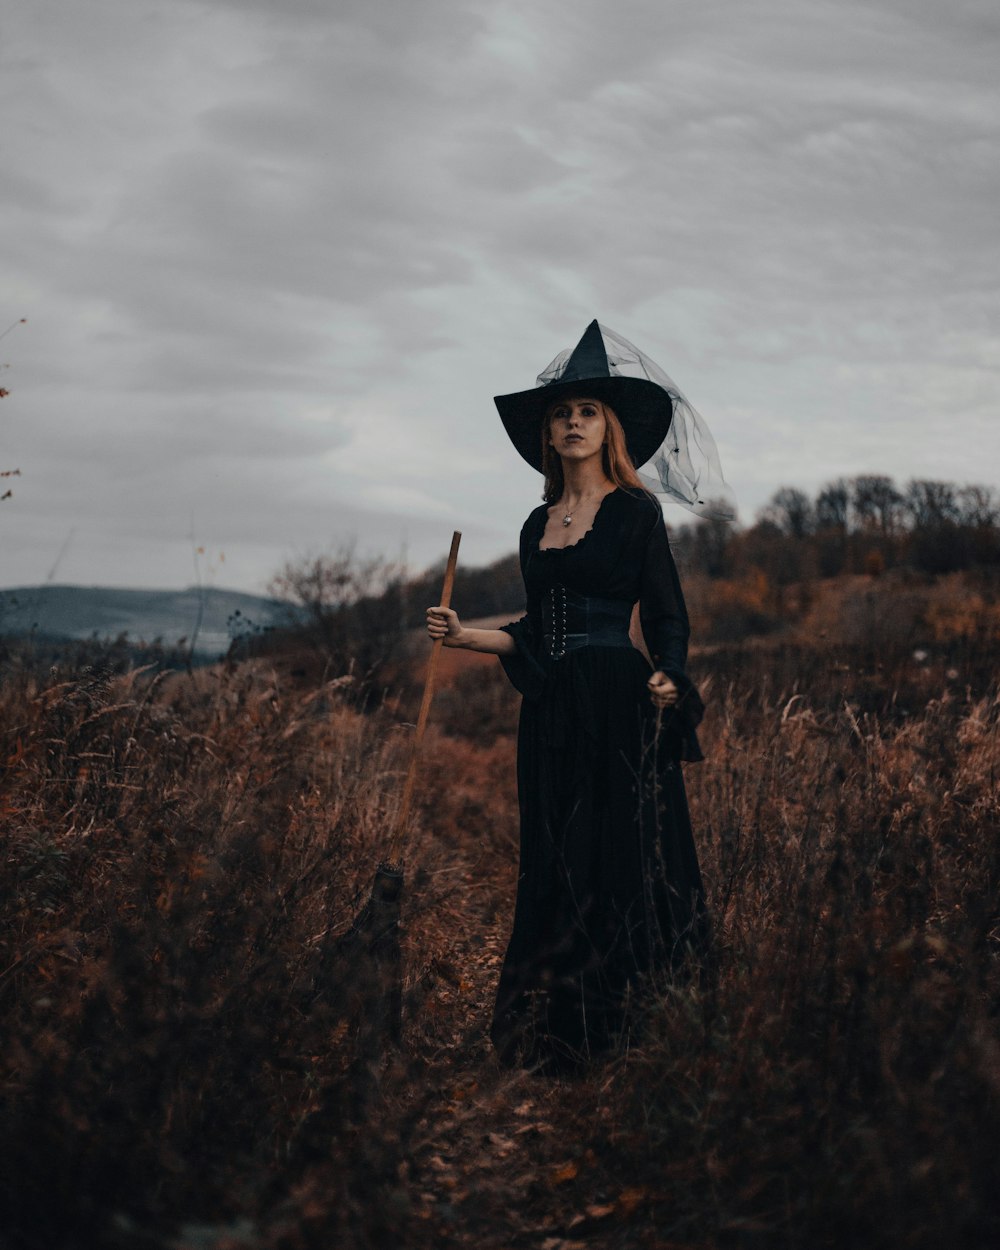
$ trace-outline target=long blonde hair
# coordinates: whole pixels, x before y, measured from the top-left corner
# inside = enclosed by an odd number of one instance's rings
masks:
[[[617,486],[650,494],[639,479],[628,452],[624,430],[614,410],[602,401],[595,401],[603,412],[606,422],[606,437],[602,452],[602,464],[605,475]],[[541,426],[542,452],[542,469],[544,476],[543,500],[547,503],[555,503],[564,491],[564,477],[561,458],[549,442],[552,416],[562,401],[555,401],[545,412]]]

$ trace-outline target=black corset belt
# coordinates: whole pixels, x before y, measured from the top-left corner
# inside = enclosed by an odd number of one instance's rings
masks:
[[[633,605],[630,601],[587,596],[569,590],[561,584],[556,584],[544,595],[541,602],[544,647],[547,654],[553,660],[561,659],[569,652],[589,646],[614,647],[631,647],[629,628]]]

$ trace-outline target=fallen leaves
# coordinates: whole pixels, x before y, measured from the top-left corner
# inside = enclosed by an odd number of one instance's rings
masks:
[[[617,1203],[613,1203],[587,1205],[582,1212],[571,1219],[568,1226],[571,1231],[579,1228],[584,1225],[588,1226],[606,1220],[617,1212]]]
[[[556,1186],[566,1183],[575,1179],[579,1172],[579,1163],[576,1161],[569,1161],[553,1170],[549,1175],[549,1180],[551,1185]]]
[[[647,1202],[650,1196],[646,1189],[638,1187],[631,1187],[626,1189],[618,1196],[617,1203],[619,1208],[624,1216],[629,1217],[642,1205]]]
[[[488,1144],[492,1146],[497,1155],[501,1158],[504,1158],[516,1150],[518,1147],[516,1142],[495,1132],[488,1132],[485,1139]]]

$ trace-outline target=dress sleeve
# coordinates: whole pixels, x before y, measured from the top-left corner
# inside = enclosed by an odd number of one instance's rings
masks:
[[[531,615],[527,610],[523,617],[499,628],[513,637],[517,650],[512,654],[499,656],[500,662],[508,678],[521,695],[526,698],[535,699],[541,695],[546,679],[546,673],[538,658],[541,640]],[[532,533],[530,516],[521,530],[519,551],[521,572],[524,580]]]
[[[640,592],[640,621],[644,638],[655,671],[663,671],[678,687],[680,698],[673,715],[675,730],[680,732],[680,758],[687,760],[703,759],[695,731],[704,714],[704,705],[698,691],[685,672],[689,632],[689,621],[681,587],[661,514],[657,505],[656,514],[646,536],[642,562]]]

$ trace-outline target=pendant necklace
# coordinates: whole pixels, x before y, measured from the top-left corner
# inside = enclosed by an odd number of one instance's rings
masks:
[[[573,518],[573,512],[567,508],[562,518],[562,524],[565,528],[571,525]],[[586,500],[582,498],[574,508],[578,508]],[[603,500],[603,495],[601,497]]]

